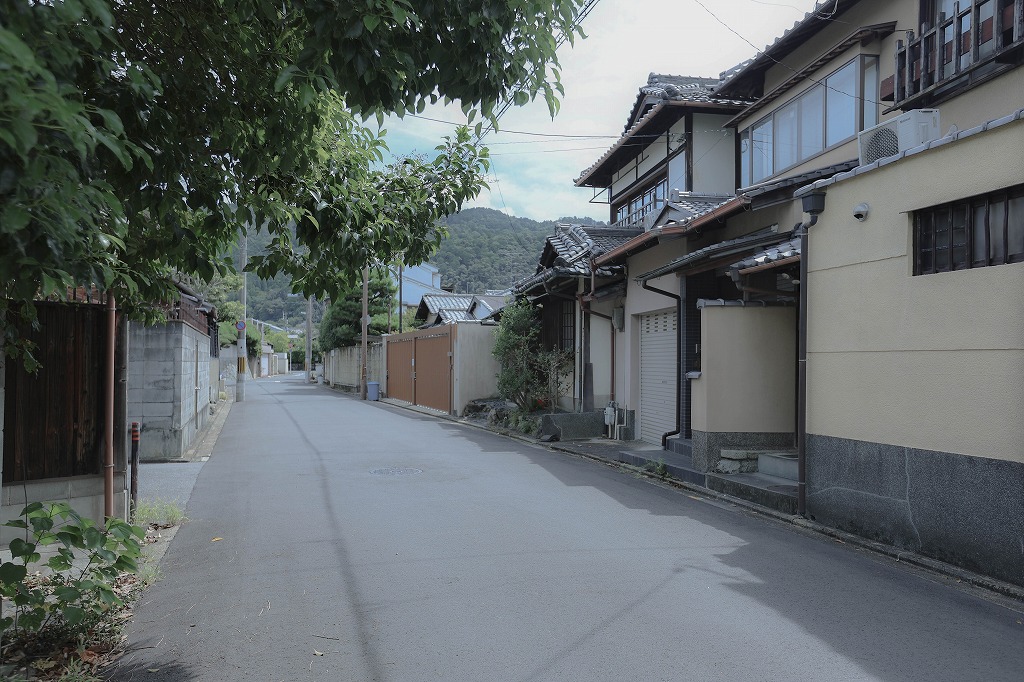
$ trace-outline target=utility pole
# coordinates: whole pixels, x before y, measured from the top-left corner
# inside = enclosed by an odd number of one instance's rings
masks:
[[[243,228],[241,263],[243,279],[243,285],[240,298],[243,310],[241,329],[238,332],[236,391],[235,399],[237,403],[244,401],[247,352],[246,347],[246,335],[245,322],[247,318],[247,274],[244,270],[247,264],[247,235],[246,228]]]
[[[364,266],[363,276],[362,297],[362,342],[361,365],[360,391],[362,400],[367,400],[367,337],[369,320],[368,309],[368,298],[369,266]]]
[[[312,383],[312,326],[313,295],[307,298],[306,321],[306,344],[305,359],[306,379],[307,383]]]

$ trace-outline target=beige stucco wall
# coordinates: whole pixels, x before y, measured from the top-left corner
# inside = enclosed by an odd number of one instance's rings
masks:
[[[940,129],[944,134],[954,125],[960,130],[965,130],[1010,113],[1024,107],[1024,67],[1019,67],[1011,71],[937,106],[940,112]]]
[[[693,169],[693,192],[699,194],[713,194],[730,195],[734,193],[735,185],[735,129],[723,127],[732,116],[704,114],[693,114],[693,140],[690,154],[694,160]],[[675,182],[670,178],[669,189],[684,187],[679,182]]]
[[[786,433],[794,431],[795,420],[796,342],[796,309],[792,307],[764,307],[708,306],[701,309],[701,376],[691,380],[691,424],[693,429],[706,432],[741,432]]]
[[[1024,312],[1024,263],[913,277],[910,253],[912,210],[997,190],[1024,181],[1024,123],[1017,122],[934,149],[828,187],[825,213],[810,233],[809,280],[808,433],[1024,462]],[[852,219],[852,206],[865,201],[872,206],[867,222]]]
[[[621,377],[621,368],[618,363],[612,363],[612,332],[616,335],[615,346],[619,344],[621,334],[612,331],[611,321],[597,315],[590,315],[590,358],[593,370],[594,404],[596,409],[602,409],[611,398],[612,388],[612,372],[613,364],[616,374]],[[611,316],[614,302],[595,302],[591,305],[593,310],[603,315]],[[621,386],[621,378],[616,385]]]
[[[453,373],[453,410],[457,416],[461,416],[467,404],[473,399],[493,397],[497,395],[497,377],[499,366],[492,353],[497,326],[472,323],[455,324],[454,352],[455,362]]]

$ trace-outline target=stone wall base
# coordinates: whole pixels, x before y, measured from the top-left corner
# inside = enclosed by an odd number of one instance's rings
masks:
[[[1009,582],[1024,586],[1024,465],[1021,463],[810,434],[807,438],[807,509],[812,520]]]
[[[692,466],[699,471],[712,472],[718,468],[722,449],[783,450],[794,448],[795,439],[794,433],[750,432],[707,432],[692,430]]]

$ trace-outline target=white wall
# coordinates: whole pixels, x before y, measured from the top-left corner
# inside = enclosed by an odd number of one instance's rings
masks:
[[[693,158],[693,192],[697,194],[711,194],[732,195],[735,190],[735,129],[722,127],[731,117],[726,115],[694,114],[692,149],[688,152]]]

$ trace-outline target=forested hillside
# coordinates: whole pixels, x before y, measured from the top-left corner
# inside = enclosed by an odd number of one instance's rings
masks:
[[[439,251],[430,261],[441,273],[443,287],[453,286],[457,293],[480,293],[489,289],[505,289],[517,280],[534,273],[546,236],[553,233],[556,223],[602,224],[589,218],[567,217],[552,221],[542,222],[511,216],[489,208],[471,208],[449,217],[443,221],[448,227],[450,235],[442,244]]]
[[[506,289],[517,280],[534,273],[546,236],[553,233],[556,223],[604,224],[588,218],[568,217],[542,222],[511,216],[488,208],[471,208],[444,220],[450,234],[429,262],[439,269],[444,287],[453,287],[457,293],[481,293],[486,290]],[[305,298],[291,294],[290,280],[284,276],[262,282],[250,273],[248,288],[248,313],[250,317],[286,327],[297,327],[305,323]],[[250,233],[248,251],[250,255],[260,254],[270,241],[268,233]],[[322,311],[320,305],[314,311],[315,322],[319,322]],[[236,264],[240,262],[240,249],[236,249],[234,256]],[[238,294],[233,294],[228,300],[238,300]]]

